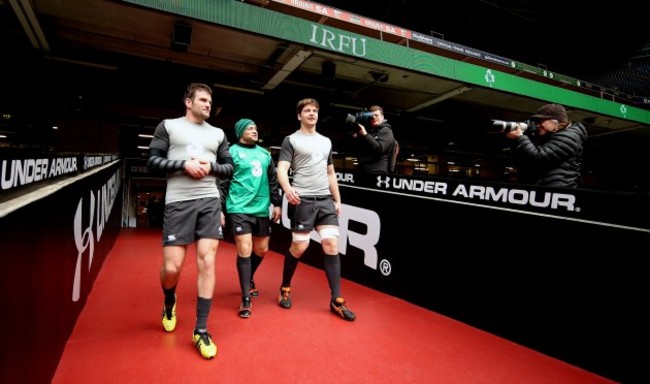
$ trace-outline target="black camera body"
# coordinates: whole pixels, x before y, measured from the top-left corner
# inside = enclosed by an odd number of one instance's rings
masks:
[[[511,131],[517,129],[515,128],[520,128],[523,133],[528,134],[534,134],[537,130],[537,124],[532,120],[527,120],[523,122],[516,122],[497,120],[492,119],[492,128],[496,130],[496,132],[506,134]]]
[[[373,113],[372,112],[364,111],[360,111],[353,115],[351,114],[347,114],[345,121],[347,124],[360,124],[365,126],[370,123],[373,117]]]

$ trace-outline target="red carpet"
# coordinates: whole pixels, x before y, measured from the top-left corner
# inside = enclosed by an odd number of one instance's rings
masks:
[[[297,383],[385,383],[558,384],[594,384],[614,382],[433,312],[346,280],[342,280],[342,289],[349,306],[357,315],[357,322],[347,322],[328,312],[329,295],[324,272],[301,263],[294,278],[292,297],[294,308],[286,310],[277,306],[276,297],[281,278],[282,256],[270,251],[256,274],[256,283],[261,295],[253,300],[253,315],[247,320],[237,316],[240,297],[235,264],[235,246],[222,240],[217,257],[217,284],[208,326],[219,349],[217,357],[211,360],[202,359],[192,345],[191,338],[195,316],[196,288],[196,266],[193,247],[188,254],[178,290],[178,326],[172,334],[164,332],[160,323],[162,296],[158,274],[162,253],[159,229],[124,229],[106,260],[66,347],[52,383],[61,383],[256,383],[292,382]]]

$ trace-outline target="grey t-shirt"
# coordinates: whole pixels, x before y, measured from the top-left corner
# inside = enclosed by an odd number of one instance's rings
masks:
[[[327,173],[327,166],[332,163],[332,147],[331,140],[317,132],[313,134],[305,134],[299,130],[284,138],[279,155],[279,161],[288,161],[293,175],[292,187],[301,195],[331,195],[329,187],[329,181]]]
[[[188,160],[195,158],[211,162],[216,162],[217,158],[230,157],[228,149],[229,144],[223,130],[206,123],[196,124],[189,121],[185,117],[163,120],[156,128],[150,147],[167,151],[167,160]],[[219,192],[216,183],[216,178],[214,174],[210,174],[198,180],[191,177],[183,171],[176,171],[168,174],[165,199],[165,203],[209,197],[219,197]]]

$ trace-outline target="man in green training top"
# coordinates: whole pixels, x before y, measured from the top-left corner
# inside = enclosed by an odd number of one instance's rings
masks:
[[[271,221],[279,222],[281,215],[281,207],[282,199],[277,181],[275,165],[269,151],[257,145],[258,139],[257,125],[251,119],[240,119],[235,125],[235,132],[238,141],[229,147],[234,163],[233,177],[229,180],[225,180],[221,186],[226,195],[225,202],[231,228],[237,247],[237,256],[236,263],[242,296],[242,300],[239,310],[239,317],[248,318],[252,312],[251,296],[258,296],[253,277],[268,250],[269,240],[271,229]]]

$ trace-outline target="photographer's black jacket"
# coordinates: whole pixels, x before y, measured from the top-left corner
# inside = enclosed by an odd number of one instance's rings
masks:
[[[354,152],[356,153],[358,164],[357,169],[370,173],[388,173],[388,168],[390,155],[395,141],[392,129],[388,122],[384,121],[381,125],[374,127],[366,128],[367,132],[366,136],[358,135],[355,139],[355,145]]]
[[[567,127],[554,133],[550,133],[542,136],[536,136],[532,138],[527,135],[523,135],[517,138],[515,144],[516,154],[520,161],[520,172],[523,181],[545,186],[554,186],[576,188],[581,171],[584,143],[587,139],[587,130],[581,123],[573,123]]]

